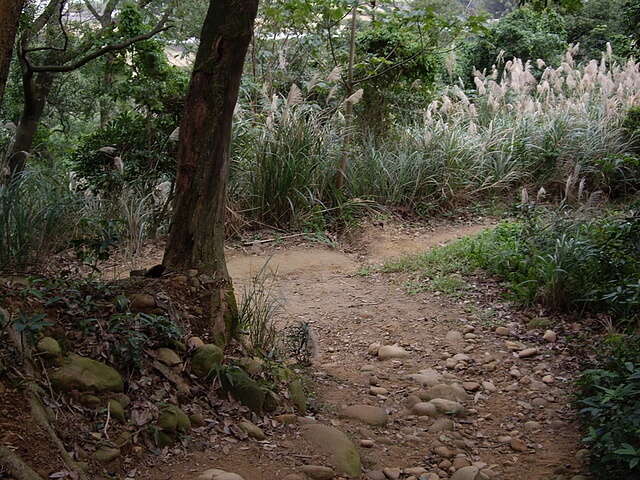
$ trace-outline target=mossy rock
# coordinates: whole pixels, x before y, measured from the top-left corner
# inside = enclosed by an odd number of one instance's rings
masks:
[[[125,421],[125,414],[123,405],[118,401],[114,399],[109,399],[108,404],[110,416],[123,424]]]
[[[222,376],[221,381],[224,393],[231,393],[235,400],[247,407],[252,411],[258,414],[262,413],[265,397],[265,393],[261,386],[246,373],[239,369],[232,369],[226,374]]]
[[[43,355],[47,359],[59,358],[62,354],[62,349],[58,341],[51,337],[45,336],[39,340],[36,346],[37,351]]]
[[[224,353],[218,346],[211,344],[205,344],[194,352],[192,359],[191,369],[192,373],[201,378],[207,377],[214,368],[222,364],[224,357]]]
[[[549,318],[543,317],[538,317],[531,319],[527,324],[527,328],[530,330],[546,329],[550,327],[552,323]]]
[[[359,477],[361,474],[361,461],[357,450],[355,446],[345,434],[336,428],[330,426],[319,424],[304,425],[302,429],[302,434],[305,439],[319,447],[319,449],[330,455],[330,461],[340,472],[344,472],[351,477]]]
[[[63,360],[62,367],[50,374],[51,384],[55,390],[66,392],[73,390],[102,392],[107,391],[121,392],[124,386],[124,382],[121,375],[113,368],[100,362],[87,358],[76,355],[71,355]]]
[[[160,430],[154,430],[154,442],[158,447],[163,448],[172,445],[173,441],[173,437],[169,434]]]
[[[160,416],[159,417],[157,423],[158,428],[164,432],[173,433],[177,431],[186,432],[190,430],[191,425],[188,417],[180,408],[175,405],[163,405]]]
[[[289,385],[290,398],[296,409],[300,415],[305,416],[307,409],[307,401],[303,385],[300,379],[296,379],[291,381]]]

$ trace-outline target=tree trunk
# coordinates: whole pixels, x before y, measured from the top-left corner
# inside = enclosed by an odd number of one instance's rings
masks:
[[[34,77],[31,72],[24,72],[23,77],[24,101],[23,109],[13,142],[7,154],[7,162],[10,178],[14,178],[23,171],[45,108],[47,96],[53,86],[54,76],[50,73],[42,73],[38,74]]]
[[[19,22],[20,16],[25,0],[0,0],[0,106],[1,108],[5,88],[9,72],[11,59]]]
[[[231,123],[238,94],[245,57],[252,34],[259,0],[211,0],[202,31],[201,39],[187,96],[184,114],[180,127],[174,213],[163,260],[164,266],[176,270],[196,269],[212,279],[207,284],[211,297],[210,312],[211,332],[216,343],[226,345],[234,334],[237,324],[237,310],[231,279],[227,271],[224,253],[224,229],[227,188],[230,166]]]

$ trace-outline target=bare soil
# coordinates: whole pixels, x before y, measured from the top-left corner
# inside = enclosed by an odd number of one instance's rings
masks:
[[[570,403],[571,382],[579,363],[566,339],[579,327],[565,321],[550,328],[559,336],[556,342],[543,341],[544,330],[527,330],[526,323],[539,313],[521,310],[502,300],[502,291],[494,279],[472,278],[469,293],[454,297],[432,291],[409,295],[405,287],[405,274],[357,274],[360,267],[414,253],[481,231],[492,222],[453,222],[445,224],[417,225],[392,222],[374,222],[327,245],[302,238],[238,243],[228,248],[228,266],[238,293],[265,264],[274,272],[274,290],[284,305],[276,320],[282,325],[303,321],[311,327],[318,338],[317,353],[313,366],[301,371],[309,397],[309,416],[322,423],[339,428],[356,443],[363,463],[363,479],[367,472],[391,468],[423,467],[445,479],[452,475],[455,456],[482,467],[492,480],[532,480],[569,478],[586,470],[577,455],[582,446]],[[331,465],[328,458],[301,439],[300,426],[279,423],[272,414],[258,418],[214,400],[193,402],[210,422],[171,448],[159,450],[141,440],[113,464],[92,469],[96,478],[126,478],[160,480],[194,479],[206,469],[215,468],[239,474],[246,480],[280,479],[299,471],[301,465]],[[456,418],[454,432],[427,433],[434,420],[412,415],[407,403],[409,395],[425,388],[409,376],[430,368],[469,386],[465,418]],[[23,453],[43,477],[60,472],[55,451],[26,428],[28,413],[18,397],[15,378],[5,375],[1,388],[0,423],[1,443]],[[70,451],[80,452],[87,436],[106,428],[96,417],[92,423],[80,414],[74,400],[55,397],[57,412]],[[385,408],[390,420],[386,427],[372,427],[339,416],[344,406],[366,404]],[[410,356],[381,362],[369,353],[373,343],[402,346]],[[252,419],[268,436],[259,442],[239,433],[233,426],[242,415]],[[521,342],[528,347],[538,347],[538,353],[530,358],[518,358],[505,341]],[[454,457],[446,458],[436,452],[435,447],[446,445]],[[373,382],[388,392],[375,396],[368,393]],[[159,263],[160,257],[148,257],[138,268]],[[446,362],[457,353],[469,356],[468,361]],[[510,336],[497,335],[497,326],[508,326]],[[471,386],[491,381],[496,391]],[[452,340],[452,331],[462,333],[463,340]],[[11,477],[0,469],[0,479]]]

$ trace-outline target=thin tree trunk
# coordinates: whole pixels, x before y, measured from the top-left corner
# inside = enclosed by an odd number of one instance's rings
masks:
[[[231,124],[240,84],[245,57],[252,35],[259,0],[211,0],[201,36],[201,40],[187,96],[184,114],[180,127],[174,213],[163,261],[165,266],[175,270],[194,268],[212,278],[207,286],[211,294],[210,314],[212,334],[216,343],[226,345],[237,327],[237,310],[231,279],[227,270],[224,253],[224,229],[226,200],[230,163]]]
[[[53,75],[49,73],[42,73],[34,76],[29,73],[23,76],[24,100],[23,111],[16,131],[15,138],[7,154],[7,164],[9,168],[10,177],[14,178],[23,171],[45,108],[46,104],[46,98],[52,87],[54,79]]]
[[[347,166],[349,151],[351,143],[351,132],[353,120],[353,101],[347,101],[345,115],[345,133],[343,141],[343,148],[339,168],[336,177],[336,185],[337,189],[341,190],[344,183],[344,177]],[[353,93],[354,85],[355,44],[357,20],[357,4],[352,7],[349,57],[347,87],[346,98],[350,98]]]
[[[1,107],[9,72],[13,49],[18,28],[20,16],[25,0],[0,0],[0,107]]]

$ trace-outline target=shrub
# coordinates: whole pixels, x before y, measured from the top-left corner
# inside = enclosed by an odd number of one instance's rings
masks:
[[[582,372],[577,382],[578,390],[575,401],[579,411],[580,418],[588,432],[584,440],[590,447],[591,472],[599,479],[605,480],[630,479],[640,479],[640,335],[610,336],[596,352],[598,360],[597,365]]]

